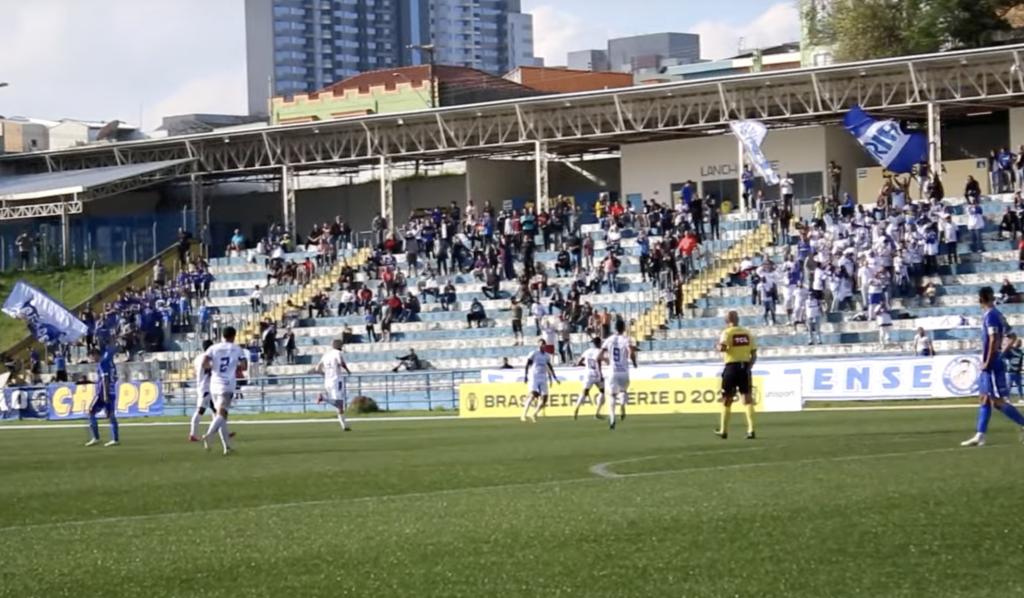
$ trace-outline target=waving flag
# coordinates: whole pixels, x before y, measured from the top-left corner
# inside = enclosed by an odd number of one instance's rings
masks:
[[[844,116],[844,127],[855,137],[861,145],[875,160],[879,165],[896,174],[911,173],[917,164],[928,158],[928,141],[926,135],[918,132],[912,133],[905,133],[896,120],[876,120],[856,105]]]
[[[12,317],[25,321],[31,334],[42,343],[51,349],[62,343],[72,343],[88,333],[87,326],[63,306],[45,293],[22,281],[18,281],[3,305],[2,311]]]
[[[761,146],[768,133],[767,127],[762,122],[751,120],[730,121],[730,128],[743,145],[755,171],[770,185],[778,185],[781,180],[762,151]]]

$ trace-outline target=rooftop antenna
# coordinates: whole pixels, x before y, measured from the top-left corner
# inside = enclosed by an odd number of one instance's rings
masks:
[[[738,41],[738,53],[742,54],[745,50],[745,41],[746,43],[745,37],[740,37]]]

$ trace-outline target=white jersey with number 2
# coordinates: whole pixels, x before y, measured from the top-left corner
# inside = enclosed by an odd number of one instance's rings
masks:
[[[236,371],[240,362],[245,361],[245,355],[241,347],[233,343],[221,342],[210,347],[205,354],[211,361],[211,376],[210,385],[211,393],[215,395],[233,394],[236,390]]]

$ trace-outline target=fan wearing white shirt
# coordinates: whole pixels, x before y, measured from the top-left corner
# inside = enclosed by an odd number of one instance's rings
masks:
[[[548,385],[550,379],[558,383],[551,361],[552,355],[544,351],[545,339],[541,338],[538,342],[538,348],[529,355],[526,364],[526,378],[529,390],[529,396],[525,402],[521,421],[531,421],[535,423],[537,415],[547,404],[549,394]],[[536,401],[536,406],[531,414],[530,410]]]
[[[624,420],[626,416],[626,405],[628,398],[627,392],[629,387],[629,366],[630,362],[637,368],[636,356],[629,339],[625,334],[626,326],[624,320],[617,319],[615,325],[616,334],[606,339],[602,346],[600,356],[601,360],[605,360],[612,366],[612,375],[605,380],[605,395],[608,399],[609,429],[614,430],[616,426],[616,402],[620,407],[620,417]]]
[[[807,329],[809,337],[809,345],[822,344],[821,340],[820,325],[821,312],[819,299],[812,293],[806,300],[806,315]]]
[[[332,348],[324,354],[316,367],[316,371],[324,375],[324,384],[328,397],[327,402],[331,403],[337,410],[338,419],[343,431],[350,431],[345,419],[344,412],[347,401],[346,383],[341,374],[342,370],[347,375],[352,375],[341,353],[343,341],[335,338],[332,342]],[[317,399],[317,403],[326,402],[321,394]]]
[[[204,353],[203,368],[211,372],[210,389],[216,414],[206,433],[201,439],[205,449],[209,451],[209,440],[215,433],[219,435],[226,455],[232,451],[226,426],[231,403],[236,391],[236,381],[238,373],[247,370],[247,362],[243,349],[234,343],[236,332],[234,327],[229,326],[223,329],[223,341],[213,345]]]
[[[198,426],[207,409],[214,409],[210,390],[211,380],[211,372],[204,367],[205,353],[213,344],[209,339],[202,342],[202,350],[194,361],[194,369],[196,377],[197,399],[196,409],[191,417],[189,441],[197,442],[201,439],[197,436]],[[234,432],[228,432],[229,437],[234,437]]]
[[[876,319],[879,330],[879,338],[882,348],[886,348],[891,342],[892,319],[890,314],[884,305],[878,308]]]
[[[583,388],[575,403],[573,418],[576,420],[581,406],[589,397],[590,388],[597,388],[595,400],[596,410],[595,417],[600,419],[600,412],[605,400],[603,389],[604,385],[603,373],[601,366],[601,342],[600,338],[593,338],[592,342],[593,346],[584,351],[576,366],[586,366],[586,373],[583,383]]]

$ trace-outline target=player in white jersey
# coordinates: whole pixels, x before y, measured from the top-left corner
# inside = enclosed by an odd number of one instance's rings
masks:
[[[191,419],[189,441],[196,442],[200,440],[198,436],[198,426],[207,409],[213,409],[212,397],[210,391],[210,384],[211,372],[204,367],[205,353],[213,344],[209,339],[202,342],[202,352],[194,359],[194,369],[196,377],[197,399],[196,408]],[[229,437],[234,437],[234,432],[229,432]]]
[[[617,319],[615,325],[616,334],[606,339],[601,347],[601,359],[608,361],[612,369],[611,375],[606,378],[605,394],[608,399],[609,428],[614,430],[616,425],[616,418],[615,405],[619,403],[621,419],[625,420],[626,414],[627,393],[629,386],[629,366],[630,362],[637,368],[635,352],[630,343],[629,338],[625,335],[626,325],[623,320]]]
[[[578,419],[578,413],[585,400],[589,398],[589,392],[591,388],[597,388],[597,393],[595,399],[596,410],[595,417],[601,419],[600,410],[604,403],[604,381],[601,366],[601,342],[600,338],[594,338],[592,342],[593,346],[585,351],[576,365],[586,367],[586,372],[581,393],[576,400],[574,411],[574,420]]]
[[[529,355],[526,365],[526,377],[529,388],[529,396],[524,404],[523,413],[520,420],[536,422],[536,417],[546,405],[548,400],[548,385],[549,379],[557,382],[551,359],[551,354],[544,351],[546,339],[540,338],[538,348]],[[536,406],[531,415],[530,408],[536,401]]]
[[[316,367],[316,372],[324,374],[324,384],[328,397],[327,401],[334,405],[337,411],[339,421],[344,431],[350,431],[345,419],[344,410],[347,402],[346,383],[341,374],[342,370],[346,375],[352,375],[341,353],[343,342],[339,339],[332,341],[332,349],[325,353]],[[325,402],[322,394],[317,398],[317,403]]]
[[[209,440],[215,433],[219,434],[226,456],[231,450],[226,424],[231,403],[236,391],[236,379],[239,372],[244,372],[247,368],[246,356],[241,347],[235,344],[236,330],[231,326],[224,328],[222,336],[224,341],[213,345],[204,353],[203,368],[211,373],[210,387],[213,404],[216,409],[216,414],[205,435],[201,438],[205,449],[209,450]]]

